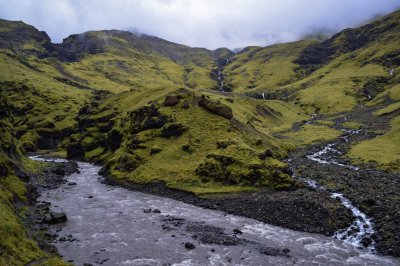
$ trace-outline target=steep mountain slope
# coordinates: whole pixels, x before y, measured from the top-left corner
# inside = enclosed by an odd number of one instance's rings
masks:
[[[267,99],[278,99],[284,97],[288,92],[276,90],[287,84],[293,83],[301,78],[297,72],[298,66],[294,62],[303,50],[318,41],[313,39],[283,44],[278,44],[266,47],[248,47],[244,49],[238,54],[231,58],[231,63],[225,68],[223,73],[227,76],[226,80],[235,92],[248,93],[262,99],[262,91]]]
[[[10,110],[14,108],[10,102],[4,96],[3,92],[0,90],[0,187],[0,265],[25,265],[31,262],[41,261],[41,265],[66,265],[61,259],[45,252],[41,250],[37,243],[29,237],[19,216],[22,215],[28,202],[28,198],[31,196],[25,182],[29,182],[29,178],[23,171],[24,168],[21,162],[21,153],[18,149],[14,131],[12,127],[13,117]]]
[[[1,206],[12,223],[18,223],[18,216],[12,206],[13,193],[20,202],[26,195],[24,181],[16,177],[16,170],[24,168],[24,157],[27,153],[50,149],[58,155],[100,163],[104,166],[102,172],[111,180],[123,183],[159,183],[206,197],[221,192],[259,192],[266,188],[275,193],[297,191],[305,187],[292,176],[286,160],[292,151],[338,138],[344,129],[361,129],[367,137],[357,140],[347,151],[347,156],[360,165],[368,163],[388,171],[398,172],[400,159],[399,127],[400,109],[400,49],[400,10],[358,29],[347,29],[326,40],[309,39],[301,41],[264,47],[248,47],[236,54],[223,47],[213,51],[176,44],[155,37],[116,30],[92,31],[69,36],[60,44],[52,44],[47,34],[24,23],[0,20],[0,47],[1,133],[0,182],[3,196]],[[324,198],[320,204],[329,217],[335,217],[339,203],[333,199],[327,205]],[[23,263],[44,256],[32,241],[35,253],[26,258],[11,258]],[[16,238],[29,242],[23,232],[23,228],[16,227]],[[13,250],[10,244],[3,250]],[[1,243],[10,243],[8,237]]]
[[[376,21],[356,29],[347,29],[322,42],[315,40],[302,41],[289,44],[281,44],[263,48],[255,47],[247,48],[231,59],[232,63],[225,68],[224,72],[234,91],[243,92],[254,97],[270,99],[280,99],[288,101],[309,113],[332,114],[351,111],[355,106],[365,104],[371,107],[380,106],[384,108],[392,104],[387,111],[380,113],[384,117],[390,113],[396,118],[398,96],[400,53],[399,47],[400,37],[399,24],[400,12],[397,11]],[[397,144],[396,125],[397,120],[393,120],[391,133],[370,141],[366,141],[355,146],[349,155],[360,160],[373,161],[387,169],[392,168],[398,161],[399,157]],[[379,159],[381,154],[385,154],[384,159]]]

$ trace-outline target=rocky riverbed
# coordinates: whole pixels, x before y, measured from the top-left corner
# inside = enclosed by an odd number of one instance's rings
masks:
[[[363,264],[378,265],[395,265],[400,262],[393,258],[377,256],[336,239],[317,234],[294,231],[266,224],[255,220],[195,206],[171,199],[147,194],[105,184],[103,178],[98,175],[99,167],[86,163],[79,163],[79,173],[73,173],[57,188],[53,188],[43,191],[39,199],[39,205],[43,205],[51,212],[66,213],[68,221],[51,225],[47,234],[52,240],[58,251],[67,260],[76,265],[99,265],[164,265],[290,265],[294,264],[307,265],[314,263],[320,264],[353,265]],[[209,207],[217,208],[230,199],[221,199],[207,200]],[[172,192],[159,186],[159,191]],[[156,193],[157,186],[148,189]]]
[[[307,182],[312,182],[311,186],[318,190],[325,190],[329,193],[344,195],[348,201],[357,211],[353,212],[353,226],[336,232],[338,237],[350,240],[351,236],[360,235],[361,228],[354,225],[360,218],[369,220],[369,225],[362,225],[366,227],[374,226],[372,234],[368,227],[369,234],[365,237],[361,237],[356,244],[375,249],[379,253],[400,256],[400,227],[398,221],[400,221],[400,174],[379,170],[372,164],[352,165],[350,159],[345,156],[352,144],[376,136],[378,132],[387,129],[390,121],[396,113],[390,114],[384,117],[379,117],[372,115],[379,107],[372,108],[364,106],[359,106],[349,113],[332,117],[326,116],[315,116],[307,123],[313,123],[319,120],[330,120],[334,122],[334,128],[343,132],[338,139],[327,142],[304,147],[291,154],[289,163],[295,174]],[[346,121],[354,121],[360,125],[360,129],[350,129],[343,126]]]
[[[342,157],[346,150],[347,143],[358,137],[362,137],[363,133],[345,132],[344,136],[335,142],[327,143],[326,146],[317,145],[313,147],[296,152],[291,161],[292,166],[298,174],[323,186],[329,191],[343,194],[352,201],[355,206],[370,217],[375,225],[376,233],[371,235],[372,239],[365,239],[364,243],[367,247],[372,241],[376,242],[376,248],[379,253],[400,256],[400,228],[398,222],[400,219],[399,199],[400,175],[377,170],[369,165],[350,166],[348,159]],[[325,148],[325,152],[316,157],[310,157],[310,154],[315,155],[322,152]]]

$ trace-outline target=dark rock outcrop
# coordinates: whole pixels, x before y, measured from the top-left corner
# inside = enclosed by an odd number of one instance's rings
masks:
[[[45,215],[43,222],[46,223],[51,224],[55,224],[67,222],[67,217],[65,213],[53,212],[49,212],[49,213]]]
[[[189,242],[186,242],[184,245],[186,249],[191,250],[195,248],[195,245]]]
[[[229,107],[223,104],[222,104],[218,101],[209,100],[202,96],[198,103],[199,106],[204,108],[208,111],[223,117],[227,119],[229,119],[233,118],[233,116],[232,109]]]
[[[166,96],[164,103],[164,106],[167,107],[174,106],[178,104],[180,100],[177,96]]]
[[[159,111],[154,105],[149,106],[145,106],[138,108],[140,109],[135,110],[130,113],[130,133],[135,134],[146,130],[153,129],[157,129],[163,127],[166,123],[170,121],[170,119],[168,116],[161,113]]]
[[[161,132],[161,137],[169,138],[170,137],[177,137],[181,135],[186,129],[181,123],[177,122],[173,123],[166,124],[162,129]]]

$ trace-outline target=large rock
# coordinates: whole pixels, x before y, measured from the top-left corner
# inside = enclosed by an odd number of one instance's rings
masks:
[[[184,244],[186,249],[191,250],[195,248],[195,245],[189,242],[187,242]]]
[[[55,167],[49,170],[52,171],[50,172],[57,174],[57,175],[61,175],[64,176],[65,174],[65,169],[64,169],[60,167]]]
[[[185,131],[185,127],[180,123],[176,122],[175,123],[171,123],[167,124],[162,128],[161,133],[161,137],[163,137],[167,138],[175,136],[176,137],[180,136]]]
[[[230,107],[223,105],[218,105],[217,107],[216,105],[215,112],[216,114],[228,119],[231,119],[233,116],[232,109]]]
[[[49,213],[45,215],[43,222],[50,224],[55,224],[67,222],[67,217],[65,213],[53,212],[49,212]]]
[[[67,158],[72,159],[79,159],[83,157],[84,153],[83,149],[82,151],[81,143],[79,142],[72,142],[68,144],[67,149]]]
[[[164,106],[167,107],[174,106],[178,104],[180,100],[177,96],[166,96],[164,103]]]
[[[190,107],[190,103],[187,101],[185,101],[182,106],[183,109],[189,109]]]
[[[161,113],[159,111],[156,107],[152,105],[153,106],[144,106],[137,109],[133,111],[129,114],[131,122],[130,129],[132,134],[136,134],[143,131],[151,129],[157,129],[163,127],[166,123],[170,121],[170,119],[168,116]]]
[[[203,96],[201,96],[203,97],[199,100],[198,105],[213,113],[221,116],[227,119],[231,119],[233,116],[232,109],[229,107],[223,104],[222,104],[218,101],[214,101],[207,99]]]

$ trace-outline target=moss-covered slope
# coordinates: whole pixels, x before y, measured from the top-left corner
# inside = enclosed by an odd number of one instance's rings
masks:
[[[17,146],[17,141],[15,138],[15,133],[12,127],[13,118],[10,111],[13,107],[6,97],[0,91],[0,265],[26,265],[29,263],[39,263],[42,265],[66,265],[60,259],[53,254],[48,254],[41,250],[36,242],[29,237],[24,227],[20,217],[22,211],[27,202],[29,195],[26,186],[28,179],[27,175],[23,173],[21,161],[21,154]]]
[[[92,31],[69,36],[60,44],[52,44],[47,34],[25,23],[0,20],[0,81],[1,99],[0,178],[1,210],[0,237],[1,263],[22,264],[48,257],[26,235],[13,205],[15,201],[24,202],[27,195],[24,184],[15,174],[25,153],[44,149],[56,149],[58,153],[74,158],[100,162],[104,165],[103,172],[115,180],[134,183],[163,182],[168,186],[201,194],[253,190],[263,187],[279,190],[296,189],[298,185],[284,162],[288,152],[298,147],[336,138],[341,134],[334,127],[336,117],[344,117],[363,105],[373,111],[374,121],[381,121],[382,127],[372,129],[365,120],[347,120],[343,127],[360,128],[374,134],[374,138],[354,144],[347,155],[357,162],[371,162],[389,171],[399,171],[400,59],[400,12],[398,11],[357,29],[347,29],[326,40],[311,39],[265,47],[248,47],[236,54],[224,47],[213,51],[201,48],[194,48],[166,41],[155,37],[116,30]],[[305,124],[317,114],[320,120]]]

